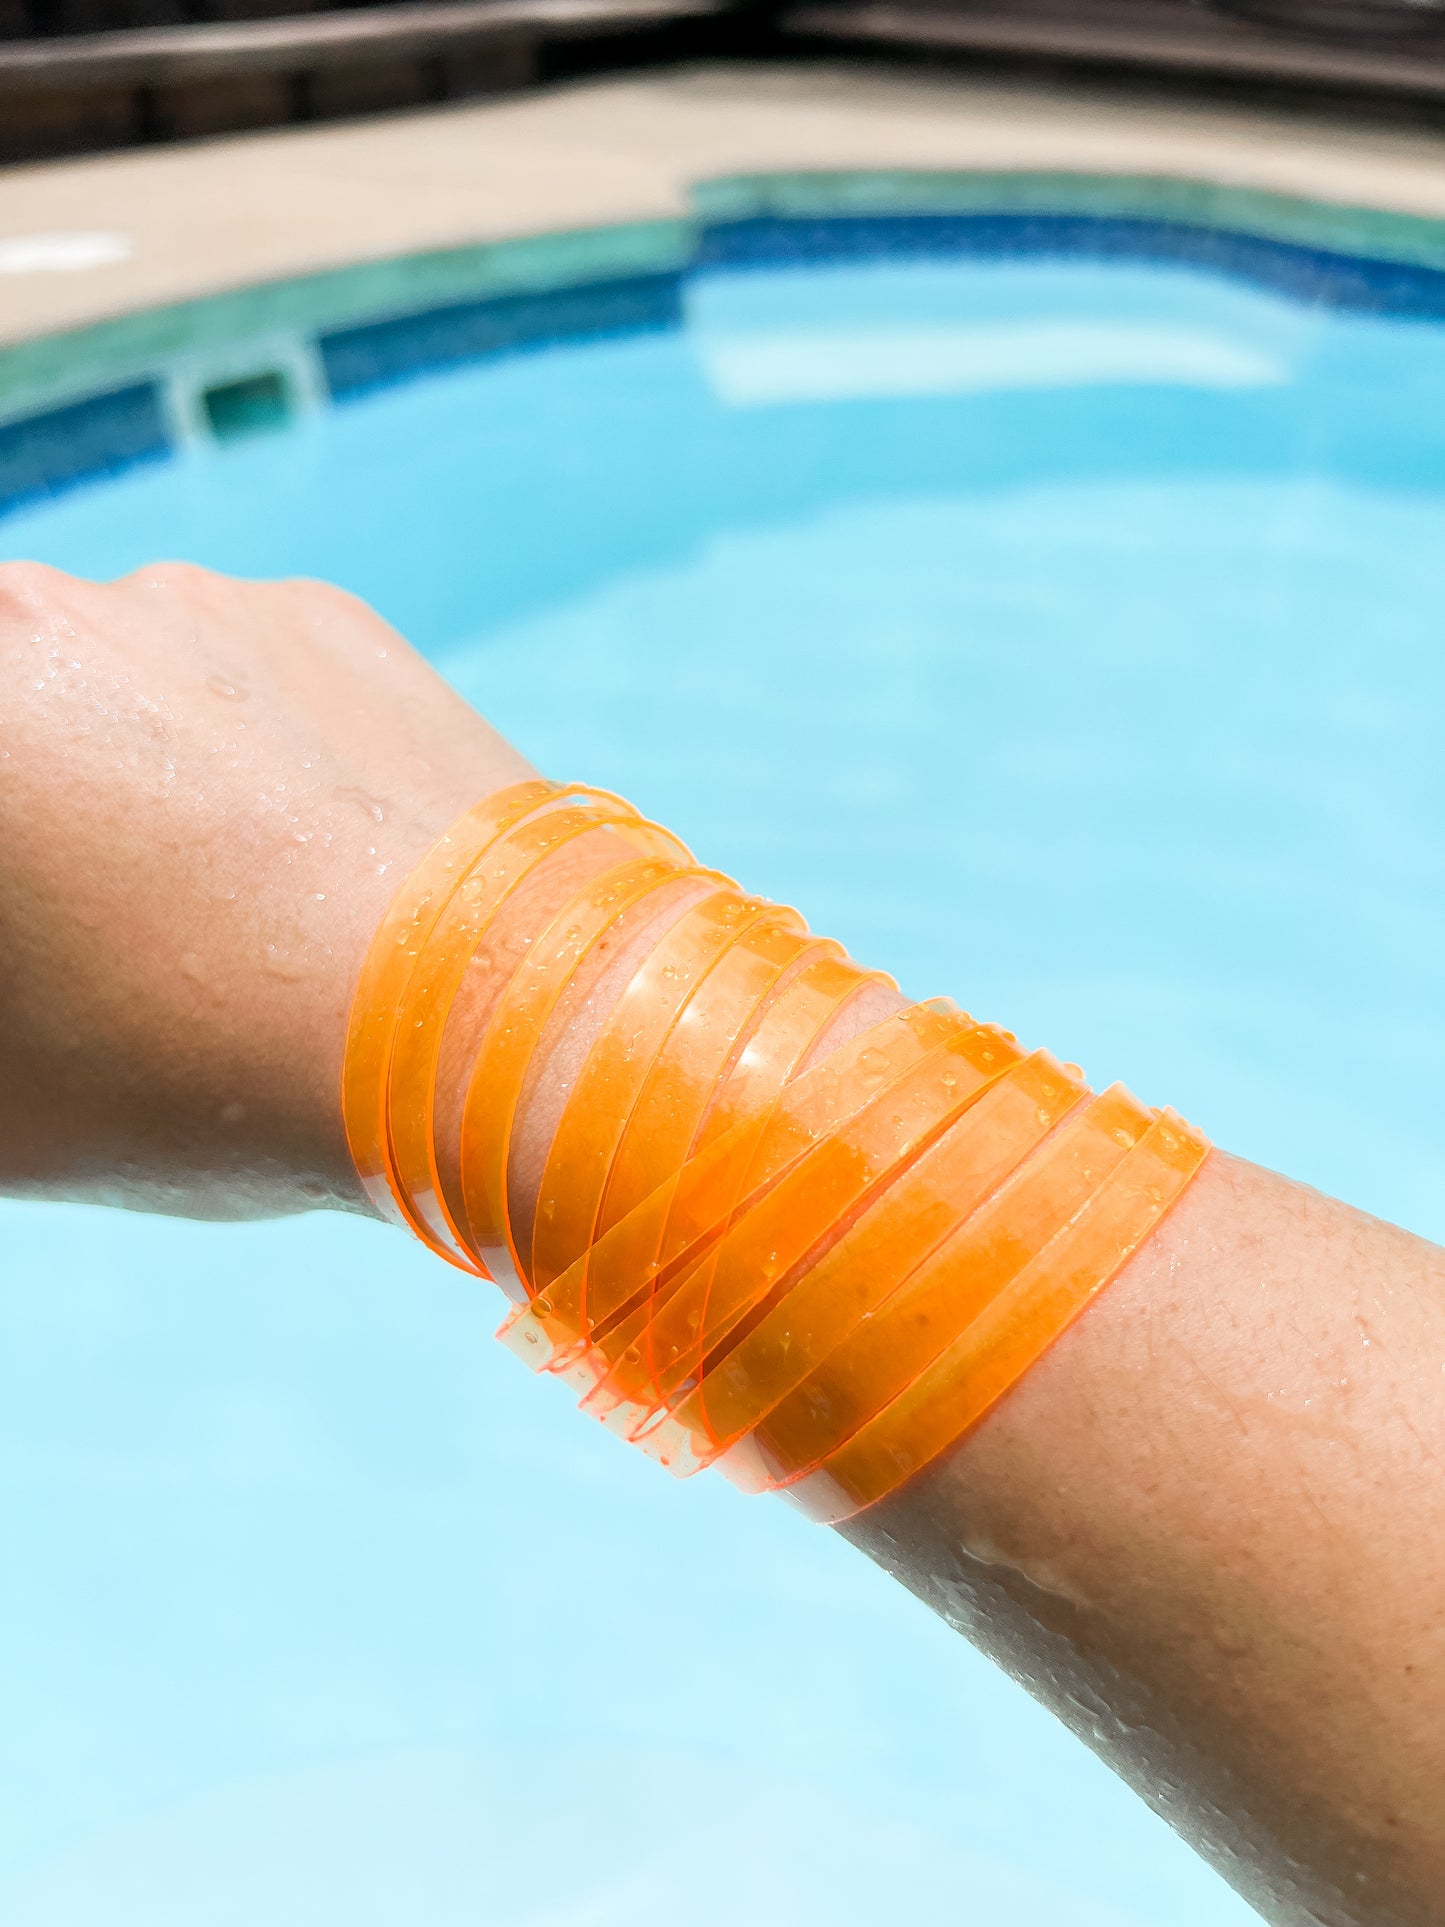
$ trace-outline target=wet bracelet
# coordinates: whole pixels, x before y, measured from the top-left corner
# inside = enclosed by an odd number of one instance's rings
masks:
[[[395,1035],[386,1080],[389,1149],[397,1193],[408,1221],[438,1254],[475,1269],[479,1265],[445,1195],[436,1156],[436,1090],[446,1023],[465,973],[498,918],[543,863],[583,837],[608,828],[646,857],[679,857],[680,847],[643,823],[629,807],[601,792],[571,792],[563,799],[548,796],[540,807],[495,830],[466,867],[416,948],[410,979],[397,1001]]]
[[[350,1153],[369,1197],[380,1212],[405,1224],[410,1221],[391,1171],[388,1083],[400,1001],[412,980],[417,955],[479,851],[555,792],[553,784],[537,781],[512,786],[479,803],[438,841],[397,893],[371,943],[353,999],[343,1073],[342,1112]]]
[[[973,1426],[1057,1338],[1156,1227],[1206,1159],[1208,1143],[1171,1113],[1150,1111],[1118,1086],[1094,1096],[1075,1070],[938,1000],[900,1009],[833,1049],[828,1030],[880,977],[808,932],[797,912],[744,895],[730,879],[700,867],[679,841],[610,793],[531,782],[487,799],[453,826],[402,887],[372,942],[353,1001],[343,1083],[343,1117],[356,1166],[372,1200],[449,1261],[498,1282],[515,1302],[499,1336],[534,1368],[561,1375],[594,1414],[681,1476],[713,1463],[746,1490],[778,1489],[814,1518],[836,1522],[888,1495]],[[585,1019],[590,1042],[561,1093],[534,1207],[514,1221],[516,1140],[561,1032]],[[444,1064],[461,1062],[448,1099],[455,1140],[445,1158],[438,1144]],[[466,1023],[451,1023],[467,984]]]

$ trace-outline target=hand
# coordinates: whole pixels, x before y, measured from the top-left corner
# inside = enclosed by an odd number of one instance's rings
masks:
[[[382,620],[349,595],[317,583],[242,584],[187,565],[160,565],[109,586],[92,585],[33,564],[0,565],[0,1190],[19,1195],[79,1198],[210,1217],[250,1216],[331,1204],[365,1208],[341,1132],[338,1090],[348,1001],[369,937],[399,881],[439,833],[483,794],[531,773],[525,762]]]

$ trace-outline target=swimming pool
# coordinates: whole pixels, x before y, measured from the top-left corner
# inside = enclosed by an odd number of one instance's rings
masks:
[[[787,899],[920,996],[942,989],[1194,1118],[1221,1142],[1433,1236],[1445,1236],[1433,1096],[1444,1067],[1440,608],[1445,607],[1445,272],[1171,217],[976,210],[906,215],[759,212],[705,226],[689,264],[453,309],[360,320],[316,337],[329,394],[283,432],[205,441],[0,519],[0,548],[103,577],[167,552],[242,573],[320,573],[370,598],[545,769],[616,786],[752,886]],[[4,1207],[0,1451],[8,1545],[0,1586],[0,1904],[15,1926],[422,1922],[557,1927],[688,1918],[700,1927],[969,1919],[1000,1927],[1225,1927],[1253,1916],[1066,1732],[833,1536],[708,1478],[675,1486],[490,1344],[500,1302],[378,1227],[332,1219],[221,1230],[71,1209]]]

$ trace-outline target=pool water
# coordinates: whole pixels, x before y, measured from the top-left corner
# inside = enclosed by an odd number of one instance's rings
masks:
[[[1193,1118],[1223,1143],[1432,1236],[1445,1236],[1441,1138],[1445,650],[1445,331],[1433,321],[1296,300],[1223,268],[1102,253],[899,257],[704,267],[686,279],[680,325],[509,354],[370,393],[298,425],[81,490],[0,522],[0,550],[107,577],[165,553],[245,574],[317,573],[368,597],[546,770],[617,787],[753,887],[788,900],[919,996],[941,991]],[[1010,1927],[1228,1927],[1254,1916],[1058,1724],[834,1536],[709,1478],[677,1486],[490,1343],[500,1302],[379,1227],[331,1218],[221,1229],[62,1208],[4,1206],[1,1289],[0,1912],[13,1927],[373,1927],[622,1927],[842,1927],[951,1919]]]

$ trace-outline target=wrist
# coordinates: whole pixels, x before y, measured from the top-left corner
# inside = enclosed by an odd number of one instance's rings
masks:
[[[883,1014],[892,998],[868,995],[879,982],[785,909],[747,896],[613,796],[533,784],[504,792],[465,814],[408,879],[372,941],[355,1004],[346,1061],[346,1123],[370,1194],[439,1254],[499,1283],[515,1305],[506,1340],[535,1367],[564,1373],[592,1411],[683,1473],[716,1463],[750,1491],[782,1487],[815,1518],[837,1521],[876,1502],[974,1425],[1080,1314],[1194,1179],[1210,1147],[1179,1118],[1144,1107],[1120,1086],[1092,1093],[1078,1071],[939,1000]],[[838,1049],[838,1018],[851,1005],[855,1042]]]

